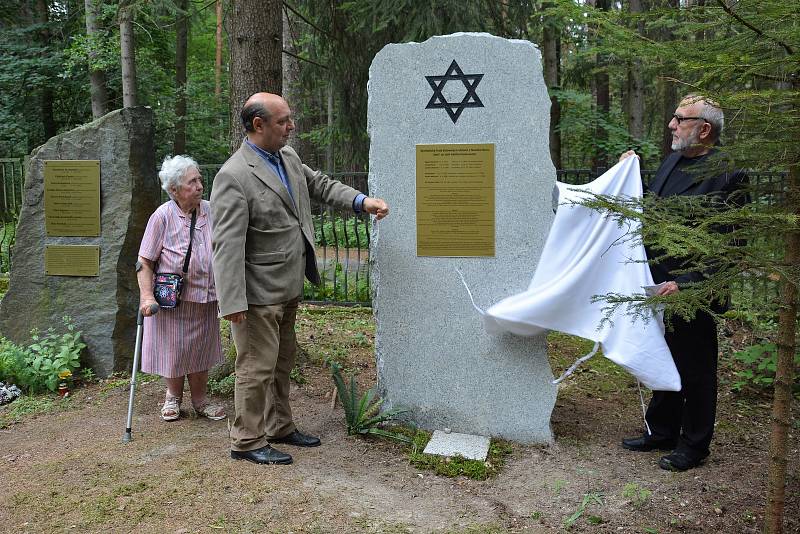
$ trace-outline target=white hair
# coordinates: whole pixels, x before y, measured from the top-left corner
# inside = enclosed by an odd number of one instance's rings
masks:
[[[161,169],[158,174],[161,184],[162,189],[172,198],[171,189],[179,189],[182,184],[182,178],[188,170],[192,167],[199,169],[199,165],[195,160],[188,156],[182,155],[177,155],[172,157],[166,156],[162,164]]]

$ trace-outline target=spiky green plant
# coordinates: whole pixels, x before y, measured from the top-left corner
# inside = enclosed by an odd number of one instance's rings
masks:
[[[376,396],[374,388],[370,388],[359,398],[355,377],[351,373],[349,388],[345,383],[341,370],[341,366],[335,362],[331,362],[331,369],[332,377],[336,387],[338,397],[344,409],[348,435],[363,435],[370,434],[409,444],[412,440],[407,436],[379,428],[380,424],[389,421],[408,410],[397,408],[381,411],[384,399]]]

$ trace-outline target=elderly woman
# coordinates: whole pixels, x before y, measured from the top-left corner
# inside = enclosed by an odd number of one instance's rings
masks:
[[[209,402],[207,395],[208,370],[223,361],[217,314],[217,302],[212,268],[211,215],[208,202],[202,199],[203,185],[197,162],[186,156],[166,157],[158,174],[163,188],[172,199],[160,206],[150,218],[138,253],[140,266],[137,276],[140,293],[140,309],[145,317],[142,347],[142,371],[159,375],[165,378],[167,388],[165,401],[160,415],[165,422],[179,419],[184,385],[184,377],[188,377],[193,407],[197,414],[213,420],[223,419],[226,415],[224,407]],[[183,285],[178,307],[160,310],[155,316],[151,311],[151,306],[156,303],[154,295],[154,273],[174,273],[183,275]],[[191,245],[190,261],[187,274],[182,272],[190,240],[190,233],[193,214],[196,220]]]

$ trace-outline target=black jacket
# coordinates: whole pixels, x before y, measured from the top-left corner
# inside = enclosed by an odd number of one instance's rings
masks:
[[[731,202],[741,205],[748,200],[743,190],[748,178],[743,170],[729,170],[722,168],[724,164],[720,162],[720,173],[700,180],[696,176],[675,168],[683,156],[679,153],[673,153],[665,159],[646,188],[650,192],[660,197],[666,197],[678,195],[710,195],[719,200]],[[674,281],[679,285],[702,280],[705,275],[699,271],[692,271],[675,274],[676,271],[692,268],[680,258],[665,258],[659,262],[650,265],[651,273],[655,282]],[[697,158],[695,165],[704,165],[713,152]],[[648,257],[654,257],[650,249],[647,249]]]

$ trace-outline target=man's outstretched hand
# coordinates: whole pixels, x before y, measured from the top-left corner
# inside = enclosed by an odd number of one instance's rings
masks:
[[[375,216],[377,221],[383,218],[389,213],[389,206],[384,200],[379,198],[368,197],[364,199],[363,206],[363,210]]]

